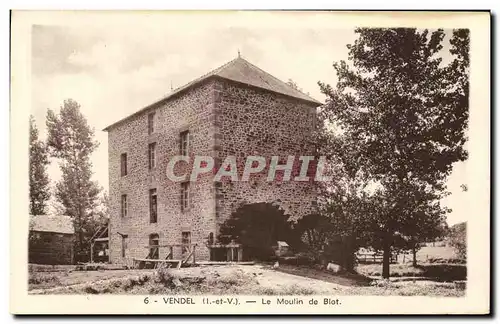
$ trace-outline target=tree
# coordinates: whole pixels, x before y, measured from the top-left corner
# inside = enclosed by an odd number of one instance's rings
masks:
[[[455,250],[458,257],[464,260],[466,259],[467,253],[467,224],[466,222],[461,222],[463,223],[456,224],[450,228],[449,233],[449,240],[450,244]]]
[[[38,139],[38,130],[35,123],[34,117],[30,116],[29,124],[30,128],[29,145],[29,178],[30,200],[29,209],[31,215],[42,215],[46,213],[47,202],[50,198],[49,185],[50,181],[47,172],[47,168],[49,161],[46,147],[44,143]]]
[[[323,110],[327,123],[336,127],[346,143],[359,143],[348,148],[348,158],[341,161],[347,170],[360,170],[369,179],[380,186],[372,195],[371,202],[377,207],[370,222],[376,230],[374,237],[380,238],[383,251],[383,277],[388,279],[391,248],[396,234],[406,235],[410,228],[408,203],[414,193],[414,188],[422,186],[441,193],[445,191],[445,181],[452,169],[453,163],[467,159],[467,153],[463,147],[466,140],[465,132],[468,118],[468,77],[466,73],[468,49],[468,32],[455,30],[451,43],[453,48],[449,51],[456,57],[449,66],[442,66],[440,54],[444,34],[442,30],[432,31],[406,28],[384,29],[359,28],[355,30],[358,37],[354,44],[348,45],[350,66],[344,61],[333,64],[339,78],[335,88],[320,82],[321,91],[327,96],[327,102]],[[422,214],[432,218],[440,213]]]
[[[256,203],[252,204],[244,204],[235,211],[221,226],[218,240],[225,245],[233,240],[245,246],[245,250],[249,257],[260,260],[268,260],[274,256],[273,248],[277,241],[285,241],[293,247],[296,241],[289,217],[278,205],[270,203]]]
[[[366,245],[369,240],[370,234],[367,230],[372,225],[370,219],[373,212],[369,195],[371,183],[364,173],[361,167],[352,157],[352,148],[363,144],[338,131],[328,116],[329,109],[320,109],[319,118],[326,124],[315,132],[315,139],[318,155],[323,156],[329,161],[324,172],[335,180],[331,182],[321,182],[317,184],[319,191],[319,208],[322,216],[328,218],[331,225],[328,228],[329,243],[326,252],[331,260],[339,264],[345,271],[354,272],[356,261],[355,253],[362,244]]]
[[[88,239],[93,231],[89,228],[101,189],[96,182],[91,180],[92,175],[90,157],[91,153],[97,148],[98,144],[94,139],[94,130],[88,125],[87,121],[80,111],[80,105],[72,99],[67,99],[56,116],[52,110],[48,109],[46,122],[48,131],[47,145],[51,156],[59,159],[62,173],[62,179],[56,183],[55,196],[64,208],[65,214],[73,217],[77,241],[75,245],[76,260],[85,260],[88,256]]]
[[[102,191],[102,195],[98,198],[98,202],[95,208],[93,213],[98,222],[103,225],[108,223],[109,218],[109,214],[110,204],[108,192]]]
[[[340,247],[337,243],[336,250],[336,258],[343,269],[349,272],[354,272],[354,268],[356,263],[355,254],[361,244],[366,243],[367,231],[370,225],[371,213],[373,213],[371,207],[368,193],[366,188],[367,184],[364,178],[360,172],[353,172],[349,174],[342,170],[335,172],[335,183],[328,188],[328,200],[322,209],[323,214],[330,218],[333,230],[331,234],[340,240]]]
[[[422,186],[418,187],[413,183],[407,183],[408,186],[413,185],[414,187],[407,188],[406,191],[409,195],[401,222],[404,228],[404,239],[407,243],[405,248],[411,250],[413,257],[413,266],[417,267],[417,252],[420,248],[420,243],[437,238],[443,235],[446,227],[446,216],[451,210],[440,205],[440,200],[448,194],[432,190],[428,187]]]
[[[333,230],[331,222],[329,218],[321,214],[315,213],[317,214],[312,214],[306,215],[299,219],[297,223],[294,227],[298,237],[301,237],[302,241],[307,245],[307,247],[313,251],[319,252],[324,251],[325,247],[329,243],[330,237],[329,237]]]

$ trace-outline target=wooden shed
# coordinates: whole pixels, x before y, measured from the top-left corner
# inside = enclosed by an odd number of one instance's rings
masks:
[[[72,218],[68,216],[58,215],[39,215],[35,216],[30,216],[29,243],[28,247],[29,253],[29,263],[44,264],[72,264],[74,261],[74,237],[75,233]]]

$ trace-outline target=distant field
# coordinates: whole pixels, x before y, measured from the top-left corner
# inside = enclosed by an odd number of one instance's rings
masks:
[[[453,259],[458,258],[453,247],[445,246],[434,246],[436,247],[429,246],[425,246],[420,249],[417,253],[417,262],[425,262],[430,259],[435,259],[439,258],[444,259]]]
[[[407,254],[403,256],[401,253],[398,257],[398,264],[390,264],[390,277],[429,277],[439,281],[445,281],[466,280],[467,274],[466,264],[462,260],[458,259],[454,249],[446,246],[424,246],[417,253],[417,267],[412,267],[412,254]],[[365,264],[359,263],[356,269],[359,274],[371,277],[380,277],[382,273],[382,263]]]
[[[417,251],[417,263],[433,263],[433,260],[441,259],[443,261],[450,260],[454,260],[459,259],[453,247],[445,246],[424,246]],[[398,263],[407,263],[412,261],[413,255],[409,253],[405,255],[401,254],[398,255]]]

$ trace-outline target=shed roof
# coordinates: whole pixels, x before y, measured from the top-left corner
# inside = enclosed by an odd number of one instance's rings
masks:
[[[277,241],[278,248],[279,247],[289,247],[288,243],[284,241]]]
[[[182,92],[206,80],[211,77],[217,77],[249,85],[284,95],[304,101],[308,102],[316,106],[322,105],[322,103],[306,94],[305,94],[261,69],[239,56],[231,61],[190,82],[183,86],[176,89],[165,97],[152,104],[145,107],[135,113],[124,118],[106,127],[102,130],[107,131],[114,126],[154,106],[170,99]]]
[[[75,234],[72,218],[70,216],[60,215],[40,215],[34,216],[30,215],[30,230],[42,232],[50,232],[66,234]]]

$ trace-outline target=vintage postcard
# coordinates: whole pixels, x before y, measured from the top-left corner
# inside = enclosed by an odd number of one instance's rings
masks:
[[[11,27],[11,313],[21,314],[490,314],[490,12],[179,11],[13,11]]]

